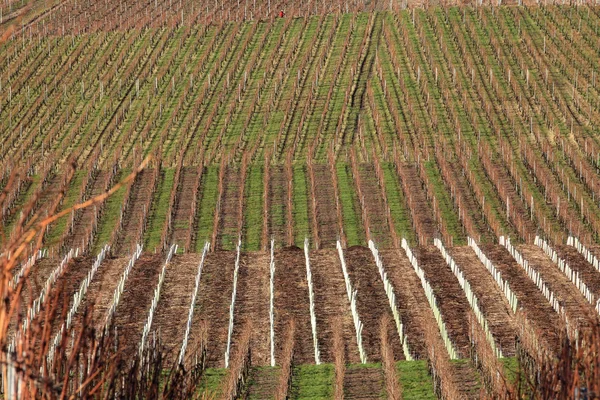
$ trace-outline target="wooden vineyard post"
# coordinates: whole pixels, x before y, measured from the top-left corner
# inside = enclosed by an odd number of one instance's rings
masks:
[[[384,173],[379,159],[376,154],[375,150],[373,150],[373,159],[374,167],[379,186],[385,206],[386,217],[389,228],[392,241],[394,248],[400,248],[400,241],[396,231],[395,226],[392,215],[390,205],[388,199]]]
[[[251,363],[251,358],[250,343],[252,335],[252,323],[248,320],[242,328],[241,336],[238,342],[237,350],[233,357],[222,385],[222,393],[221,400],[235,400],[240,394],[245,381],[248,376]]]
[[[282,352],[283,354],[283,358],[281,364],[281,370],[278,384],[275,396],[275,400],[284,400],[288,399],[290,389],[292,382],[292,374],[295,340],[295,320],[291,319],[289,322],[287,332],[284,343]]]
[[[263,179],[263,223],[261,239],[261,248],[264,252],[266,250],[268,245],[269,229],[269,208],[270,204],[269,200],[270,194],[270,153],[266,151],[264,160]]]
[[[246,183],[246,178],[248,166],[248,158],[246,154],[242,159],[242,162],[240,172],[239,197],[238,201],[237,224],[237,236],[241,238],[243,233],[243,229],[244,217],[243,217],[246,189],[245,187]]]
[[[509,381],[504,372],[505,369],[496,354],[491,347],[481,326],[477,323],[476,318],[472,313],[469,313],[469,338],[474,349],[471,355],[471,359],[481,372],[483,376],[483,382],[487,390],[490,395],[497,394],[512,394],[510,388],[507,384]]]
[[[453,379],[452,367],[447,356],[444,346],[438,334],[438,330],[432,320],[428,317],[425,322],[424,331],[425,340],[427,351],[427,355],[430,365],[431,374],[434,381],[434,388],[438,397],[446,399],[458,399],[462,398],[460,391]]]
[[[347,241],[343,227],[343,218],[339,190],[336,167],[335,160],[335,155],[333,149],[330,148],[328,155],[328,162],[331,176],[332,180],[332,186],[334,190],[334,194],[336,206],[336,211],[338,227],[339,237],[343,247],[346,248],[347,246]]]
[[[314,242],[316,249],[320,249],[320,242],[319,229],[317,217],[317,210],[316,189],[315,178],[313,166],[313,162],[312,157],[314,148],[309,149],[306,164],[307,162],[307,169],[309,181],[310,194],[311,216],[312,234]]]
[[[337,400],[344,400],[344,379],[346,367],[345,354],[345,347],[343,333],[343,325],[341,318],[337,318],[333,324],[333,345],[334,367],[334,398]]]
[[[286,222],[286,242],[288,246],[292,246],[294,243],[293,220],[293,188],[294,190],[293,181],[293,166],[292,164],[293,154],[290,150],[287,154],[285,165],[285,174],[287,183]]]
[[[214,214],[213,223],[213,227],[212,238],[211,243],[213,244],[212,251],[213,251],[219,246],[217,242],[220,220],[221,204],[223,200],[224,194],[224,178],[227,168],[229,168],[226,157],[223,157],[220,164],[218,180],[218,193],[216,205]]]
[[[354,179],[355,186],[361,209],[361,217],[363,226],[365,231],[366,241],[368,242],[372,239],[370,230],[369,215],[368,217],[367,206],[365,200],[364,194],[362,190],[362,184],[357,160],[356,159],[356,153],[353,147],[350,152],[350,157],[352,174]]]
[[[380,325],[381,349],[382,363],[386,389],[387,399],[400,400],[402,391],[396,370],[395,360],[393,350],[388,337],[388,332],[390,320],[389,316],[386,313],[382,318]]]

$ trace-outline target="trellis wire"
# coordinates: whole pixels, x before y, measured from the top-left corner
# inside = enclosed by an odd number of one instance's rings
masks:
[[[346,290],[349,302],[351,307],[351,311],[355,328],[356,336],[361,363],[366,364],[367,362],[367,358],[362,343],[362,336],[363,324],[358,314],[356,302],[356,298],[357,292],[353,288],[348,274],[345,260],[342,247],[340,242],[338,239],[336,245],[340,261],[345,282]]]
[[[318,345],[318,340],[316,324],[316,318],[314,296],[314,288],[312,278],[312,274],[310,265],[309,250],[309,242],[308,238],[305,238],[304,243],[304,252],[306,268],[309,294],[309,305],[311,320],[311,327],[313,339],[314,352],[315,358],[315,365],[321,365],[320,356],[320,351]]]
[[[67,315],[66,321],[62,324],[59,332],[57,332],[50,346],[48,354],[48,363],[52,364],[55,351],[65,331],[66,330],[70,329],[73,318],[77,312],[81,302],[87,293],[89,286],[102,263],[110,250],[110,245],[105,245],[101,250],[87,275],[83,280],[80,285],[79,291],[74,294],[72,305]]]
[[[423,269],[419,266],[416,258],[412,252],[405,238],[403,238],[401,245],[405,252],[418,277],[425,292],[428,301],[432,310],[446,348],[451,360],[458,359],[458,355],[448,335],[446,327],[441,315],[441,313],[438,307],[434,292],[426,278]]]
[[[491,261],[487,257],[484,252],[480,249],[475,240],[468,236],[468,244],[473,250],[477,256],[484,265],[488,271],[492,276],[498,287],[500,288],[508,302],[513,312],[516,313],[518,305],[518,299],[514,293],[511,289],[509,283],[502,278],[502,274]]]
[[[146,342],[152,323],[155,311],[157,307],[160,296],[161,291],[164,281],[166,273],[166,268],[170,262],[173,256],[176,252],[178,247],[175,243],[170,248],[165,261],[162,268],[157,285],[154,291],[154,296],[150,308],[148,316],[147,321],[143,329],[142,337],[140,341],[139,350],[139,355],[140,359],[142,359],[145,346]]]
[[[230,305],[229,318],[228,335],[227,342],[227,346],[225,354],[225,368],[229,368],[229,362],[231,346],[231,340],[233,332],[234,320],[234,310],[237,291],[237,285],[239,270],[239,266],[241,247],[241,238],[239,238],[236,250],[236,255],[234,271],[232,297]]]
[[[195,305],[199,288],[201,277],[206,255],[210,248],[210,242],[205,242],[200,263],[198,269],[195,280],[195,286],[194,291],[192,295],[191,300],[186,326],[186,330],[183,339],[178,362],[180,365],[183,364],[186,351],[187,347],[191,328]]]
[[[493,336],[489,329],[487,321],[483,313],[479,308],[478,299],[476,295],[473,291],[469,282],[464,276],[463,272],[451,256],[446,250],[441,240],[437,238],[434,238],[434,244],[439,250],[448,265],[457,279],[480,325],[485,333],[486,337],[492,348],[496,357],[501,358],[503,357],[502,351],[497,347]]]
[[[393,285],[388,277],[378,250],[376,246],[372,240],[369,240],[368,244],[372,253],[380,275],[389,303],[399,336],[400,342],[402,346],[405,359],[409,361],[413,359],[410,353],[408,342],[404,332],[404,329],[396,302],[396,297]]]

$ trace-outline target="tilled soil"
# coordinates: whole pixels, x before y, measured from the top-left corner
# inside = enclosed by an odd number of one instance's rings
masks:
[[[359,170],[362,186],[362,192],[365,197],[365,202],[370,225],[369,226],[373,241],[383,248],[391,246],[392,242],[390,231],[387,218],[387,208],[382,195],[378,182],[374,166],[371,164],[362,164]]]
[[[144,254],[137,261],[130,273],[123,292],[114,320],[118,335],[117,340],[123,347],[124,354],[134,354],[137,350],[141,339],[143,328],[147,320],[149,310],[154,292],[164,260],[161,254],[154,255]],[[154,329],[151,326],[151,333]]]
[[[596,317],[595,311],[576,286],[562,273],[557,265],[549,258],[545,254],[542,249],[534,245],[522,245],[517,248],[528,262],[538,271],[548,286],[560,300],[571,323],[577,323],[587,327],[592,321],[590,317]]]
[[[113,253],[121,256],[125,256],[131,253],[135,246],[144,225],[144,220],[149,215],[150,211],[147,205],[151,205],[152,187],[152,175],[154,172],[150,170],[144,170],[138,176],[131,188],[129,205],[123,217],[123,228],[119,236],[114,245]]]
[[[562,245],[563,246],[554,246],[554,249],[562,259],[566,261],[573,271],[577,271],[581,280],[585,283],[596,299],[600,298],[600,272],[595,269],[593,265],[588,262],[574,247]]]
[[[403,250],[380,250],[380,255],[383,261],[387,273],[394,287],[396,298],[396,303],[400,313],[404,331],[411,355],[415,358],[425,358],[427,353],[424,335],[425,319],[431,313],[427,299],[421,285],[418,277]]]
[[[336,210],[335,193],[333,187],[331,173],[328,165],[324,164],[314,164],[313,168],[315,179],[316,202],[317,216],[317,221],[319,228],[319,235],[321,248],[330,248],[335,247],[339,232]]]
[[[91,282],[85,302],[87,307],[93,307],[93,317],[94,323],[98,327],[105,322],[106,314],[112,303],[115,290],[129,261],[129,258],[118,258],[106,259],[98,270],[96,278]]]
[[[417,170],[413,165],[403,164],[401,168],[403,172],[403,177],[405,178],[409,193],[404,193],[405,197],[412,200],[416,204],[421,205],[416,210],[412,210],[411,216],[415,221],[415,225],[420,226],[427,239],[437,237],[438,230],[437,225],[433,217],[433,212],[430,207]]]
[[[461,361],[451,363],[452,378],[456,384],[461,394],[467,399],[481,399],[483,394],[480,381],[480,377],[475,366],[474,366],[470,360],[459,360]]]
[[[64,247],[68,249],[77,247],[84,248],[86,244],[85,241],[85,236],[87,235],[90,228],[94,222],[94,207],[87,207],[80,210],[76,217],[72,232],[65,240]],[[105,180],[108,173],[107,171],[101,170],[95,179],[92,188],[91,197],[97,196],[103,192]]]
[[[359,363],[360,359],[355,330],[340,263],[336,250],[332,249],[313,251],[310,255],[311,266],[315,295],[315,310],[317,322],[317,332],[322,362],[333,362],[333,323],[338,318],[342,318],[344,334],[344,339],[346,346],[346,360],[350,363]]]
[[[229,319],[229,310],[233,286],[233,275],[236,252],[224,252],[218,251],[207,255],[203,272],[192,325],[192,332],[199,332],[203,325],[207,328],[207,367],[224,367],[224,357],[227,344],[227,339]]]
[[[470,343],[468,337],[468,313],[470,310],[470,306],[466,297],[456,278],[446,263],[438,249],[433,246],[422,246],[417,249],[416,253],[419,265],[425,272],[425,275],[433,290],[437,301],[437,305],[441,312],[442,318],[445,323],[450,339],[462,358],[468,357],[469,353]]]
[[[486,319],[487,323],[497,345],[501,350],[504,356],[514,356],[516,351],[515,346],[515,335],[517,334],[514,315],[502,291],[497,285],[491,274],[487,270],[470,247],[454,247],[449,250],[454,260],[459,266],[465,278],[469,283],[478,300],[478,305],[483,314]]]
[[[388,335],[395,357],[399,360],[404,358],[401,345],[384,287],[372,254],[368,248],[360,246],[352,246],[345,251],[345,259],[352,284],[357,293],[357,306],[359,315],[364,325],[362,336],[364,346],[370,362],[381,362],[381,337],[380,326],[383,315],[388,315],[391,322],[388,326]]]
[[[183,338],[185,331],[192,297],[195,285],[195,279],[200,261],[202,255],[196,254],[187,254],[179,256],[174,256],[167,267],[164,282],[162,287],[161,294],[153,321],[153,330],[160,332],[161,344],[164,346],[170,357],[176,357],[181,347]]]
[[[198,167],[183,167],[180,174],[182,174],[180,187],[178,189],[180,192],[174,209],[172,238],[171,243],[176,244],[184,248],[190,241],[191,230],[190,221],[194,217],[192,207],[194,200],[198,195],[197,191],[198,183],[200,176]]]
[[[314,363],[315,359],[310,316],[310,305],[308,284],[306,274],[305,257],[302,249],[295,247],[288,247],[276,252],[275,288],[274,295],[276,350],[276,361],[281,358],[281,353],[289,321],[292,317],[295,321],[295,331],[296,338],[295,342],[294,355],[295,362],[301,364]]]
[[[236,354],[238,341],[246,321],[251,321],[253,334],[250,345],[252,352],[252,365],[269,365],[269,333],[270,329],[269,316],[269,272],[270,254],[266,253],[246,253],[241,256],[234,316],[234,326],[233,330],[231,354]]]
[[[344,399],[377,399],[386,398],[384,386],[385,385],[383,371],[378,365],[377,367],[361,367],[347,368],[344,377]]]
[[[535,285],[506,249],[502,246],[498,245],[482,245],[481,249],[501,273],[503,278],[509,283],[511,289],[518,299],[518,307],[524,311],[529,319],[537,330],[538,337],[542,338],[554,349],[558,349],[560,340],[559,334],[565,327],[564,323]]]
[[[454,176],[456,180],[457,186],[455,190],[461,193],[463,202],[460,207],[466,212],[470,213],[472,218],[475,223],[475,228],[478,235],[474,238],[479,243],[488,243],[493,241],[494,234],[487,229],[487,223],[484,215],[468,183],[467,178],[464,174],[462,166],[457,162],[449,162],[455,172]]]
[[[66,268],[64,273],[57,281],[55,286],[58,296],[56,306],[57,304],[56,314],[57,318],[53,322],[53,326],[55,330],[60,328],[64,320],[63,313],[65,318],[71,307],[74,294],[79,291],[80,285],[85,278],[91,267],[94,261],[91,257],[80,257],[75,259],[71,260]]]
[[[250,370],[248,378],[248,387],[242,398],[247,399],[252,399],[261,400],[274,398],[275,392],[277,389],[280,370],[278,369],[263,367],[255,367]]]
[[[241,175],[240,171],[229,166],[225,174],[224,181],[224,192],[221,201],[221,207],[217,243],[218,249],[233,249],[237,243],[238,237],[239,198],[243,193],[244,188],[240,186],[241,182]]]

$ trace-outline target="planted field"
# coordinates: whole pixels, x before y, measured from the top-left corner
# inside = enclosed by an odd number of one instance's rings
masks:
[[[231,398],[399,398],[471,398],[504,393],[522,373],[534,376],[546,355],[560,355],[562,343],[596,326],[600,308],[600,202],[600,92],[598,88],[600,7],[589,5],[477,5],[414,7],[413,1],[287,2],[225,2],[203,5],[192,2],[27,2],[9,0],[0,5],[0,168],[3,262],[18,254],[5,285],[19,298],[7,321],[5,347],[13,350],[33,323],[50,338],[33,340],[26,349],[41,349],[56,375],[65,368],[53,354],[72,351],[78,341],[60,338],[71,328],[90,326],[129,359],[149,361],[162,348],[161,359],[189,367],[202,390]],[[62,215],[46,227],[43,220],[58,213]],[[25,231],[42,227],[23,242]]]

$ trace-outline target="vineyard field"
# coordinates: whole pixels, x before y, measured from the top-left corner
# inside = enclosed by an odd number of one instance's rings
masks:
[[[425,4],[415,1],[223,1],[207,5],[188,0],[147,2],[6,0],[0,4],[0,205],[2,213],[0,261],[8,265],[0,292],[15,298],[0,317],[2,390],[24,390],[11,384],[18,353],[40,351],[38,368],[52,381],[66,371],[63,358],[76,346],[74,329],[92,329],[94,338],[111,338],[111,348],[133,363],[136,376],[151,380],[140,366],[160,348],[160,361],[178,365],[195,379],[196,389],[219,398],[367,399],[504,398],[528,378],[541,375],[543,362],[565,356],[564,344],[600,327],[600,134],[600,49],[600,7],[590,4]],[[33,330],[49,337],[21,342]],[[113,395],[125,395],[124,383],[118,384]],[[66,378],[64,387],[74,391],[77,383]]]

